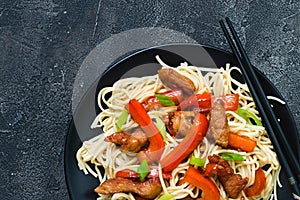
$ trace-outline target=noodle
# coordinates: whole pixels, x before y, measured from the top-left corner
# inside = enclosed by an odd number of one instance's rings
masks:
[[[101,183],[110,178],[113,178],[116,171],[124,169],[133,169],[138,167],[138,161],[135,154],[122,153],[115,144],[104,141],[105,137],[110,135],[116,132],[115,124],[123,109],[130,99],[134,98],[141,102],[148,97],[165,90],[157,75],[139,78],[132,78],[122,79],[114,83],[112,87],[103,88],[98,95],[98,105],[101,111],[92,124],[90,128],[102,128],[104,133],[83,143],[82,147],[78,151],[76,157],[78,161],[79,169],[84,171],[85,175],[89,173],[98,178]],[[263,166],[269,166],[265,171],[266,181],[266,186],[262,192],[257,196],[249,198],[242,192],[237,199],[241,199],[242,195],[246,199],[268,199],[270,198],[277,199],[276,190],[276,182],[280,186],[279,178],[280,166],[272,145],[264,127],[249,124],[235,112],[226,110],[226,114],[231,132],[235,132],[241,135],[246,135],[250,138],[256,140],[257,144],[253,152],[248,153],[230,149],[223,149],[219,146],[212,144],[205,138],[192,154],[196,157],[200,157],[206,160],[207,165],[208,155],[225,153],[238,153],[244,157],[244,161],[236,163],[235,161],[228,161],[235,173],[239,174],[243,177],[248,177],[247,187],[254,183],[255,174],[255,170]],[[195,93],[200,93],[209,92],[216,96],[220,96],[230,93],[235,93],[239,95],[239,106],[251,112],[259,118],[259,114],[254,103],[246,84],[239,82],[231,77],[231,73],[234,71],[242,72],[236,67],[230,67],[228,63],[225,68],[215,69],[206,68],[202,67],[188,66],[186,62],[173,69],[191,80],[195,86]],[[189,166],[189,159],[172,171],[172,179],[168,180],[163,180],[161,166],[159,166],[159,176],[163,191],[156,199],[165,194],[170,194],[174,195],[174,199],[178,199],[190,196],[197,199],[201,191],[193,186],[186,183],[179,184]],[[173,137],[168,133],[162,158],[175,147],[182,141]],[[117,193],[112,195],[101,195],[98,199],[127,199],[134,200],[134,195],[125,193]],[[163,116],[177,108],[170,107],[166,107],[159,110],[153,110],[148,113],[152,119],[157,115]],[[216,184],[220,192],[221,200],[230,199],[218,179],[212,179]],[[139,126],[129,118],[126,122],[122,127],[123,131]],[[163,68],[170,68],[158,56],[156,58]],[[101,174],[99,168],[100,166],[104,168],[105,173]],[[89,165],[95,165],[94,171]],[[103,108],[104,104],[109,108]]]

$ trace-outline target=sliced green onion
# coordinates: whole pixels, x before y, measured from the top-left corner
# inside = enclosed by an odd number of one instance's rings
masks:
[[[119,118],[118,119],[117,123],[116,124],[116,128],[118,132],[122,130],[122,126],[126,121],[129,114],[128,113],[126,109],[123,109],[121,114]]]
[[[295,200],[300,200],[300,197],[297,195],[293,193],[292,193]]]
[[[165,194],[161,196],[158,200],[169,200],[173,198],[175,196],[172,194]]]
[[[147,176],[150,171],[149,165],[148,164],[146,160],[145,158],[137,169],[137,173],[139,174],[140,180],[140,181],[144,181],[144,180]]]
[[[155,96],[160,102],[163,106],[175,106],[175,104],[171,98],[163,94],[155,94]]]
[[[166,128],[165,124],[157,114],[156,116],[156,125],[163,138],[164,142],[166,139],[166,134],[167,136]]]
[[[237,114],[246,120],[247,123],[252,124],[250,120],[251,118],[255,123],[256,125],[261,126],[262,126],[262,124],[258,117],[253,113],[247,110],[240,108],[238,108]]]
[[[242,155],[233,153],[222,153],[221,156],[224,160],[229,160],[240,161],[244,161],[244,159]]]
[[[205,164],[205,160],[201,158],[198,158],[192,155],[190,159],[190,163],[191,165],[195,165],[203,167]]]

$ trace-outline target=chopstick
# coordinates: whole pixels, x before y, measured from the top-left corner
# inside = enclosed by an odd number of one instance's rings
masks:
[[[223,21],[224,20],[220,20],[220,24],[226,38],[238,62],[240,68],[243,74],[245,80],[248,86],[252,96],[262,118],[262,121],[265,126],[272,143],[276,152],[281,165],[284,170],[286,174],[293,193],[299,196],[300,195],[300,191],[298,183],[300,180],[300,164],[288,143],[273,111],[266,97],[252,66],[248,57],[245,51],[229,18],[225,18],[228,26],[231,32],[233,39],[231,37]]]

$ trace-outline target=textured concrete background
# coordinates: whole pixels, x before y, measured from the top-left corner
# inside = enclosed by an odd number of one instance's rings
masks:
[[[1,0],[0,5],[0,161],[0,199],[4,200],[37,199],[69,199],[65,182],[63,160],[65,139],[71,117],[71,99],[74,80],[79,67],[90,51],[98,44],[112,35],[130,29],[142,27],[159,27],[177,30],[186,34],[201,44],[214,46],[229,50],[218,23],[219,19],[227,16],[232,19],[253,64],[263,71],[266,76],[272,81],[284,97],[293,113],[298,129],[300,129],[300,85],[300,4],[298,0],[217,0],[177,1],[173,0],[159,1],[155,0],[149,1],[117,0],[86,1],[82,0],[47,0],[43,1],[23,0],[11,1]]]

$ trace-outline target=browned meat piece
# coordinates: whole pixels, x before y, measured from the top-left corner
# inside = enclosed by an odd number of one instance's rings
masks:
[[[165,86],[173,90],[176,89],[180,89],[188,96],[194,94],[195,88],[195,87],[192,81],[174,70],[169,68],[165,68],[167,69],[162,69],[158,70],[159,79],[160,79]]]
[[[215,155],[211,155],[213,156],[208,156],[208,159],[210,163],[218,164],[218,165],[222,167],[218,167],[215,169],[218,169],[218,175],[222,176],[226,176],[234,173],[233,169],[230,166],[228,162],[220,157],[221,156]]]
[[[97,187],[94,191],[100,194],[111,194],[123,192],[133,193],[137,194],[143,198],[149,199],[153,199],[161,193],[162,189],[161,183],[160,182],[158,178],[150,179],[143,182],[135,181],[130,179],[120,178],[113,178],[107,180]]]
[[[232,198],[237,198],[240,193],[244,188],[247,183],[248,178],[244,178],[239,174],[234,174],[233,170],[230,166],[228,162],[221,158],[217,155],[213,155],[208,157],[210,163],[213,163],[218,165],[215,170],[217,171],[217,175],[220,181],[228,195]]]
[[[135,200],[146,200],[146,198],[143,198],[135,194],[136,195],[133,195]]]
[[[142,147],[146,145],[148,140],[147,141],[147,137],[144,132],[140,129],[136,129],[131,135],[123,132],[117,132],[105,138],[105,141],[114,143],[118,145],[121,145],[120,150],[126,152],[131,152],[136,153],[140,151]]]
[[[191,128],[193,124],[193,120],[195,116],[195,113],[191,111],[177,111],[173,112],[170,112],[165,120],[165,122],[167,125],[168,129],[171,133],[172,135],[179,136],[177,135],[178,133],[180,137],[183,137],[187,135]]]
[[[239,174],[234,174],[230,176],[229,176],[226,182],[222,183],[224,187],[226,192],[228,193],[230,197],[235,198],[237,198],[240,193],[244,188],[247,183],[247,179],[243,179],[241,175]]]
[[[209,129],[207,135],[209,139],[221,146],[226,148],[228,144],[229,129],[228,122],[226,116],[224,104],[223,100],[219,99],[217,99],[214,103],[212,109],[210,113],[210,118]]]

